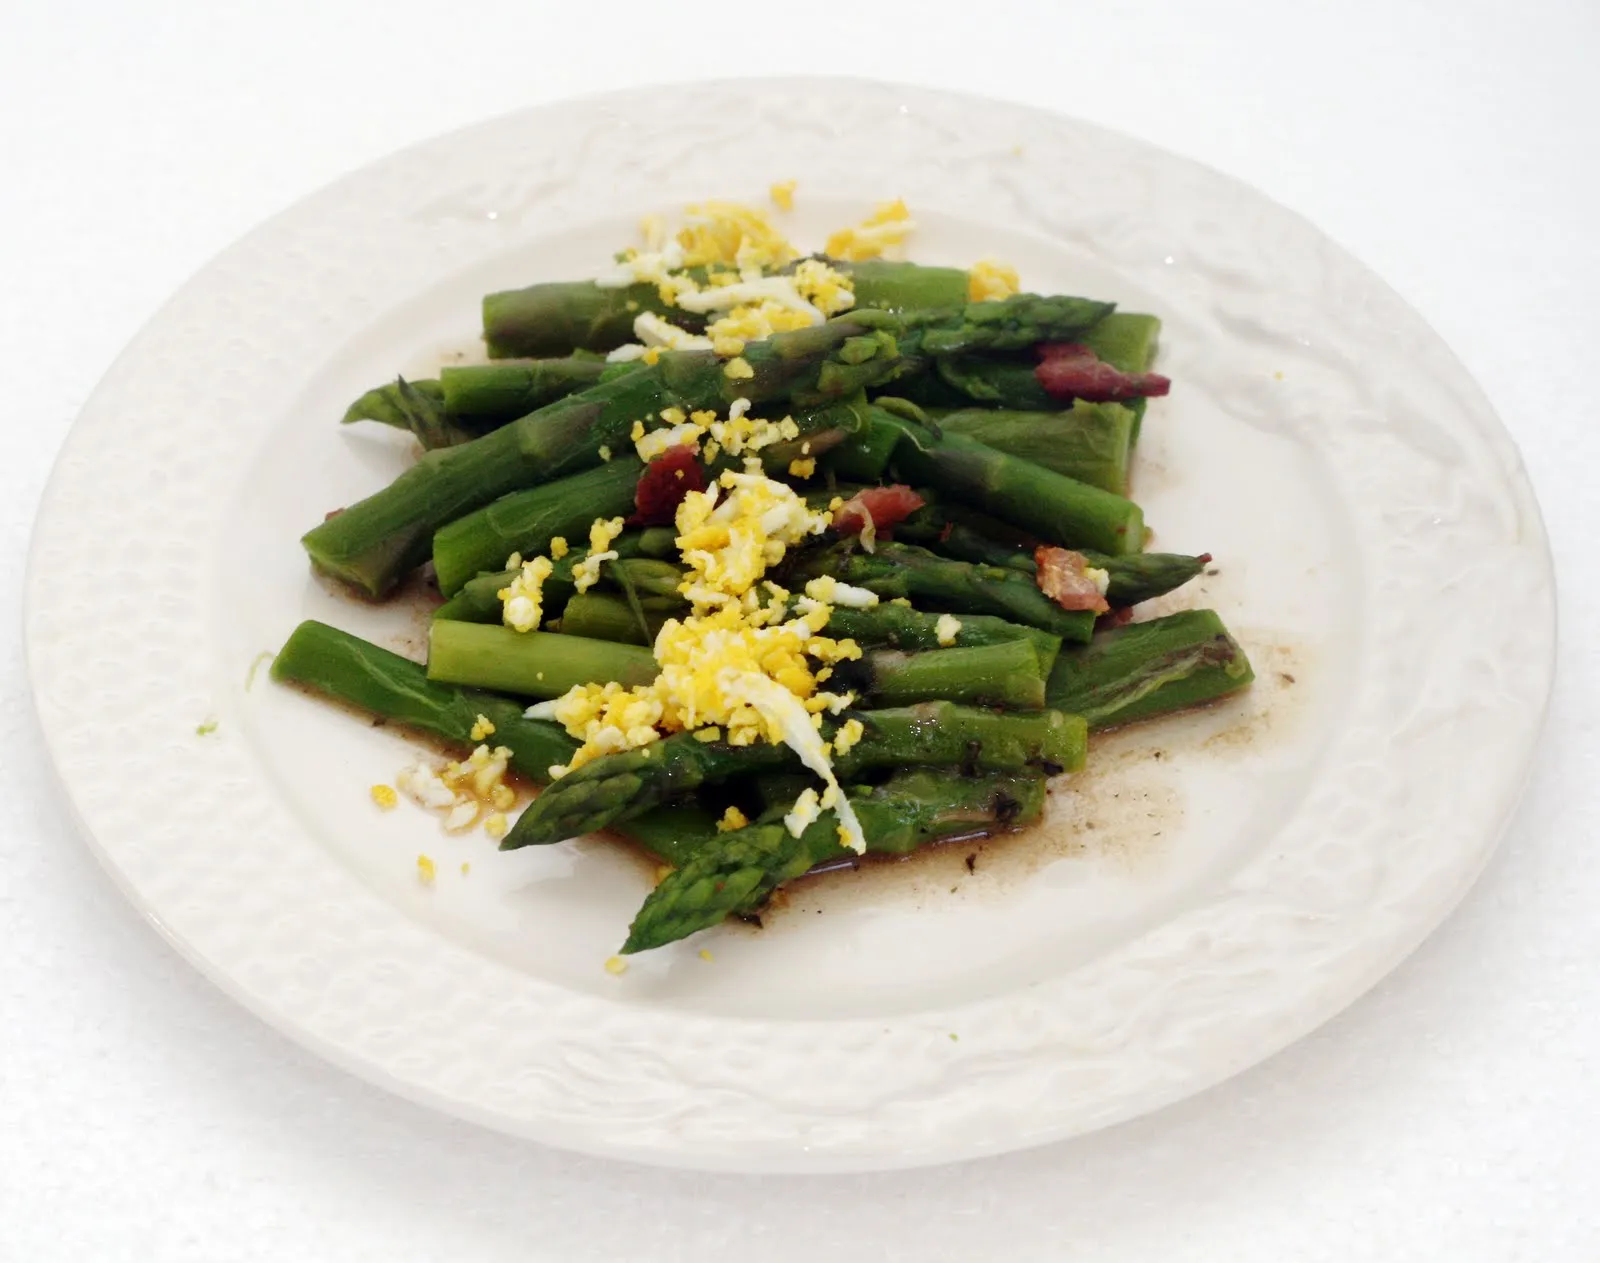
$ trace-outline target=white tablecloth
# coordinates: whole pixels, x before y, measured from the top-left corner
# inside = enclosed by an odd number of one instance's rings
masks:
[[[169,292],[229,241],[322,183],[413,139],[563,95],[690,77],[809,72],[896,78],[1048,106],[1124,130],[1235,173],[1308,216],[1396,285],[1458,350],[1521,444],[1555,540],[1564,630],[1557,696],[1526,799],[1497,858],[1463,907],[1418,954],[1352,1010],[1268,1064],[1167,1112],[1073,1143],[964,1166],[857,1178],[736,1178],[660,1172],[552,1152],[425,1112],[327,1066],[236,1007],[169,950],[124,901],[79,840],[38,748],[13,611],[4,621],[0,763],[8,790],[0,840],[0,1260],[308,1260],[979,1259],[1280,1263],[1290,1260],[1593,1260],[1599,1258],[1600,870],[1595,656],[1600,437],[1592,369],[1600,346],[1600,11],[1591,0],[1198,2],[732,5],[473,3],[10,3],[0,7],[0,331],[5,335],[0,492],[5,590],[18,601],[27,533],[53,453],[102,370]]]

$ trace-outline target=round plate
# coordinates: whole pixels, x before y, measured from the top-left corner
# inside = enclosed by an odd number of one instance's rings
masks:
[[[131,899],[208,976],[271,1023],[355,1071],[419,1101],[557,1145],[665,1164],[758,1171],[867,1169],[933,1163],[1040,1143],[1128,1118],[1204,1088],[1266,1056],[1339,1011],[1419,943],[1477,876],[1518,796],[1551,682],[1554,583],[1539,516],[1512,443],[1459,363],[1395,294],[1299,217],[1218,173],[1080,122],[970,98],[853,82],[797,80],[639,91],[543,108],[430,142],[353,175],[275,219],[223,254],[170,302],[109,372],[66,442],[36,527],[27,597],[29,659],[44,735],[86,833]],[[728,927],[637,960],[622,978],[604,971],[651,877],[624,849],[586,840],[499,857],[486,837],[448,838],[420,809],[376,810],[366,790],[418,756],[400,737],[275,684],[253,669],[302,617],[319,617],[416,653],[423,623],[412,605],[360,606],[312,580],[296,538],[328,510],[380,487],[413,457],[394,431],[336,425],[344,404],[370,384],[476,353],[477,297],[491,289],[592,273],[648,213],[710,196],[752,199],[788,176],[801,180],[791,234],[804,245],[899,194],[919,218],[911,256],[929,262],[1011,261],[1031,289],[1085,292],[1160,314],[1173,393],[1146,417],[1134,487],[1164,548],[1215,553],[1214,571],[1158,606],[1213,605],[1251,652],[1258,684],[1229,704],[1097,741],[1088,771],[1057,786],[1045,830],[802,884],[761,930]],[[431,887],[416,880],[423,851],[440,870]]]

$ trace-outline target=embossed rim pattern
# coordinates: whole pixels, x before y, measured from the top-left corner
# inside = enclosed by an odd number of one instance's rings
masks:
[[[1285,1046],[1350,1003],[1415,947],[1458,901],[1484,865],[1519,795],[1550,687],[1554,637],[1553,580],[1539,513],[1512,442],[1450,351],[1394,293],[1301,218],[1221,174],[1094,126],[1016,106],[859,81],[781,80],[636,91],[543,107],[427,142],[349,176],[274,219],[219,256],[172,299],[112,367],[68,437],[44,497],[30,556],[26,619],[30,671],[45,739],[88,839],[128,896],[202,971],[276,1027],[361,1075],[431,1106],[560,1146],[669,1165],[753,1171],[877,1169],[934,1163],[1039,1144],[1131,1118],[1214,1084]],[[613,1004],[529,978],[431,934],[331,863],[272,790],[244,744],[186,742],[214,695],[208,546],[246,446],[214,417],[270,418],[295,374],[351,320],[411,298],[436,278],[506,248],[471,209],[493,203],[531,235],[555,230],[605,197],[617,208],[694,198],[716,170],[751,152],[775,153],[814,186],[877,193],[887,173],[913,205],[961,204],[964,216],[1067,243],[1161,293],[1216,339],[1248,338],[1295,362],[1294,387],[1274,393],[1197,358],[1170,369],[1214,392],[1232,412],[1305,442],[1329,468],[1367,568],[1365,664],[1331,756],[1271,848],[1236,871],[1210,901],[1047,983],[963,1006],[876,1021],[748,1022]],[[279,965],[291,953],[327,962],[321,986]],[[87,600],[92,576],[109,568],[136,579]],[[169,492],[154,516],[142,489],[159,474]],[[270,845],[217,847],[216,836],[248,837]]]

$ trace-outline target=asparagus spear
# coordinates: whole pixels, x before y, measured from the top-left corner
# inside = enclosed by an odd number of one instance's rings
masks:
[[[932,650],[949,647],[939,639],[939,626],[943,617],[890,601],[882,601],[868,610],[834,605],[826,629],[827,635],[839,639],[850,639],[865,647],[883,645],[902,650]],[[963,614],[954,644],[965,647],[989,645],[1016,640],[1026,640],[1032,644],[1041,664],[1041,669],[1047,676],[1061,647],[1061,637],[1033,627],[982,614]]]
[[[703,837],[685,861],[655,887],[635,918],[621,952],[630,954],[659,947],[721,922],[726,916],[757,909],[779,885],[822,863],[852,856],[838,841],[838,820],[828,811],[795,837],[781,819],[767,820],[740,830]],[[859,787],[850,794],[870,851],[901,855],[935,839],[953,836],[979,836],[1027,824],[1041,814],[1046,796],[1043,776],[954,777],[930,772],[905,773],[874,789]]]
[[[663,304],[656,285],[641,283],[619,288],[603,288],[591,281],[546,283],[486,295],[482,303],[483,333],[491,358],[565,355],[577,348],[604,352],[633,339],[634,320],[641,312],[653,312],[694,333],[703,328],[705,317]]]
[[[1079,400],[1064,412],[1023,412],[966,408],[935,415],[939,429],[948,434],[959,434],[1062,475],[1119,495],[1126,494],[1135,416],[1127,407],[1113,403],[1095,403]]]
[[[1044,706],[1045,682],[1038,652],[1028,639],[1013,639],[988,645],[931,649],[909,653],[896,649],[873,649],[857,660],[839,663],[834,672],[839,686],[870,697],[875,705],[894,706],[930,700],[943,700],[969,705],[1036,711]]]
[[[1038,542],[1020,532],[1008,538],[992,524],[958,506],[942,506],[929,494],[929,503],[894,527],[896,541],[920,545],[943,556],[981,564],[1012,569],[1031,577],[1037,569],[1032,553]],[[1200,574],[1211,559],[1210,554],[1130,553],[1115,556],[1084,549],[1080,551],[1089,565],[1106,571],[1110,582],[1105,596],[1114,607],[1134,605],[1172,591]]]
[[[544,782],[551,764],[565,764],[571,757],[577,745],[558,724],[524,718],[523,706],[503,698],[430,680],[422,666],[362,639],[322,623],[308,620],[298,625],[272,663],[273,679],[310,688],[338,701],[466,747],[479,744],[471,735],[480,715],[494,723],[494,743],[512,749],[509,765],[529,780]]]
[[[1209,553],[1196,556],[1167,553],[1144,553],[1109,556],[1089,551],[1082,554],[1089,565],[1106,571],[1110,581],[1106,593],[1107,600],[1114,606],[1129,606],[1160,596],[1185,584],[1202,572],[1211,559]]]
[[[988,614],[1043,630],[1068,641],[1086,643],[1093,633],[1094,615],[1087,611],[1065,611],[1039,590],[1032,576],[1017,570],[946,559],[915,545],[879,542],[874,553],[858,552],[850,541],[800,555],[784,572],[790,586],[799,586],[806,579],[828,574],[845,583],[866,588],[887,599],[905,597],[920,604],[957,613]]]
[[[1253,672],[1244,651],[1228,633],[1214,610],[1192,610],[1103,632],[1087,646],[1060,654],[1047,685],[1049,705],[1071,709],[1097,730],[1174,711],[1219,698],[1244,687],[1253,680]]]
[[[659,668],[649,650],[626,644],[539,631],[519,632],[503,626],[436,619],[430,624],[428,678],[437,681],[540,698],[558,697],[577,685],[615,681],[627,687],[647,684],[657,676]]]
[[[676,868],[686,863],[703,844],[705,839],[717,835],[718,815],[694,802],[660,806],[628,821],[625,830],[613,831]]]
[[[440,378],[390,382],[365,393],[347,408],[342,423],[370,420],[412,431],[427,448],[461,443],[598,382],[607,365],[601,357],[580,355],[556,359],[528,360],[485,365],[450,366],[441,370]],[[432,410],[438,433],[418,433],[418,405]]]
[[[434,619],[499,623],[502,618],[502,603],[498,595],[520,572],[510,569],[481,573],[469,580],[447,601],[433,612]],[[652,527],[642,530],[626,531],[613,540],[610,551],[616,551],[622,561],[638,558],[660,559],[677,556],[674,529],[665,527]],[[588,558],[589,549],[574,547],[564,557],[553,561],[553,572],[543,583],[544,607],[552,611],[559,610],[574,593],[573,573],[576,566]],[[607,574],[603,568],[600,582],[606,582]]]
[[[1016,569],[1030,576],[1036,572],[1032,554],[1039,541],[1034,537],[962,505],[942,503],[933,489],[922,489],[917,492],[925,499],[924,505],[894,527],[896,542],[915,544],[947,557],[982,565]]]
[[[691,332],[701,332],[708,317],[662,303],[657,285],[638,284],[622,288],[603,288],[591,281],[542,284],[488,295],[483,301],[483,327],[492,358],[516,355],[563,355],[575,347],[604,352],[634,339],[634,320],[641,312],[652,312]],[[954,308],[967,302],[969,276],[965,270],[877,260],[855,263],[827,260],[832,267],[851,275],[857,307],[895,310]]]
[[[846,262],[828,259],[829,265],[850,275],[857,308],[878,308],[899,311],[918,309],[946,309],[960,306],[968,301],[969,273],[962,269],[922,265],[900,261],[877,260]]]
[[[694,409],[725,406],[739,396],[757,403],[788,399],[809,406],[849,397],[892,374],[901,364],[892,335],[845,320],[838,320],[747,344],[743,358],[751,376],[732,378],[711,352],[676,353],[563,399],[471,442],[426,454],[392,484],[307,532],[302,541],[316,567],[375,597],[388,594],[402,575],[427,558],[435,530],[507,493],[600,465],[602,449],[626,452],[633,423],[670,405]]]
[[[1070,547],[1086,546],[1114,554],[1137,552],[1143,548],[1145,529],[1142,511],[1134,502],[1011,456],[959,434],[940,432],[899,416],[890,419],[904,434],[891,457],[890,467],[903,482],[927,484],[957,500],[964,501],[1050,543]]]
[[[554,842],[625,821],[696,788],[737,775],[798,767],[800,762],[788,747],[761,743],[740,747],[702,742],[685,732],[640,748],[596,758],[558,779],[521,815],[501,843],[502,850]],[[865,733],[847,754],[834,758],[835,773],[843,779],[872,768],[904,766],[961,766],[973,771],[1020,771],[1033,767],[1050,773],[1082,767],[1086,751],[1086,730],[1081,718],[1052,710],[1027,713],[1001,713],[958,706],[947,702],[930,702],[903,708],[857,712]]]
[[[480,509],[441,526],[433,536],[432,557],[440,591],[449,598],[477,574],[503,565],[514,551],[530,556],[547,553],[554,537],[585,539],[594,520],[625,516],[633,511],[636,486],[645,466],[630,450],[603,464],[562,479],[503,496]]]
[[[642,628],[627,600],[609,593],[590,591],[569,598],[562,610],[559,629],[562,634],[634,645],[653,645],[663,624],[683,607],[681,602],[676,602],[674,610],[651,609],[648,602],[660,602],[662,598],[641,598],[641,604],[646,626]]]
[[[445,407],[442,384],[436,379],[420,379],[408,381],[402,378],[367,391],[350,404],[342,419],[343,425],[365,420],[375,421],[400,429],[414,429],[409,412],[415,402],[407,397],[406,387],[443,413]]]

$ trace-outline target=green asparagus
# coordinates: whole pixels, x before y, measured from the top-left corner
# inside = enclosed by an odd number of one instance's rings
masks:
[[[1049,704],[1083,716],[1092,729],[1098,730],[1208,702],[1243,688],[1255,678],[1247,657],[1213,610],[1192,610],[1103,632],[1087,646],[1061,653],[1051,674],[1047,690]]]
[[[914,545],[880,542],[872,554],[857,550],[851,540],[799,556],[784,571],[786,585],[798,588],[808,579],[828,574],[848,584],[867,588],[882,598],[908,598],[918,605],[958,613],[986,614],[1040,629],[1071,642],[1086,643],[1093,633],[1095,617],[1090,611],[1064,610],[1040,591],[1032,576],[1014,569],[975,564],[944,558]]]
[[[615,681],[627,687],[647,684],[658,675],[658,666],[649,650],[626,644],[540,631],[518,632],[505,626],[435,619],[430,625],[427,675],[431,680],[539,698],[556,698],[577,685]]]
[[[433,536],[432,557],[439,589],[447,597],[452,596],[477,574],[502,566],[514,551],[529,557],[547,553],[553,538],[587,539],[593,521],[624,516],[633,512],[636,486],[645,466],[630,450],[592,469],[525,490],[510,493],[439,528]]]
[[[1034,412],[1002,411],[968,408],[934,415],[941,432],[961,435],[1064,476],[1119,495],[1126,495],[1135,415],[1125,406],[1113,403],[1095,403],[1079,400],[1066,411]]]
[[[1087,546],[1112,554],[1138,552],[1144,547],[1145,525],[1139,505],[1118,495],[1068,478],[959,434],[942,432],[900,417],[892,418],[903,434],[889,462],[900,481],[931,486],[953,499],[963,501],[1033,534],[1045,542],[1070,547]]]
[[[563,356],[576,349],[606,351],[633,340],[635,318],[644,311],[666,317],[679,326],[695,333],[702,329],[706,318],[662,303],[657,285],[640,283],[622,287],[603,287],[591,281],[547,283],[485,295],[482,305],[483,331],[489,355],[495,359],[520,356]]]
[[[577,745],[558,724],[525,718],[522,706],[503,698],[430,680],[424,667],[362,639],[319,622],[307,620],[296,628],[274,659],[270,672],[277,681],[303,686],[387,720],[429,733],[453,744],[470,747],[479,743],[472,735],[481,715],[494,724],[494,742],[513,751],[508,765],[530,780],[543,783],[551,765],[568,763]]]
[[[931,649],[909,653],[898,649],[872,649],[857,660],[842,662],[835,669],[835,687],[850,689],[870,698],[875,705],[895,706],[930,700],[942,700],[975,706],[999,707],[1015,710],[1039,710],[1045,703],[1045,674],[1033,644],[1028,639],[1013,639],[988,645]]]
[[[725,917],[758,909],[778,886],[825,862],[854,857],[839,841],[837,817],[830,810],[795,835],[780,818],[700,839],[682,863],[655,887],[634,920],[621,952],[630,954],[659,947],[720,923]],[[1046,796],[1043,776],[960,777],[928,772],[905,773],[876,788],[857,787],[849,796],[871,853],[903,854],[939,838],[983,836],[1029,823],[1041,814]]]
[[[825,630],[830,637],[853,640],[864,647],[884,645],[901,650],[932,650],[957,645],[966,647],[996,644],[1016,640],[1028,640],[1038,655],[1043,673],[1048,676],[1061,645],[1061,637],[1037,628],[982,614],[962,614],[954,639],[947,643],[940,639],[940,629],[947,616],[923,612],[893,601],[882,601],[868,610],[834,605]]]
[[[555,842],[625,821],[696,788],[734,776],[797,767],[799,760],[788,747],[763,743],[734,747],[722,742],[703,742],[686,732],[631,750],[602,756],[570,771],[549,787],[515,823],[501,844],[502,849]],[[945,702],[931,702],[909,707],[853,713],[863,724],[864,735],[848,752],[833,759],[836,775],[845,780],[867,769],[902,766],[962,766],[971,771],[1074,770],[1082,766],[1086,751],[1086,727],[1079,717],[1052,710],[1021,714],[972,709]]]

